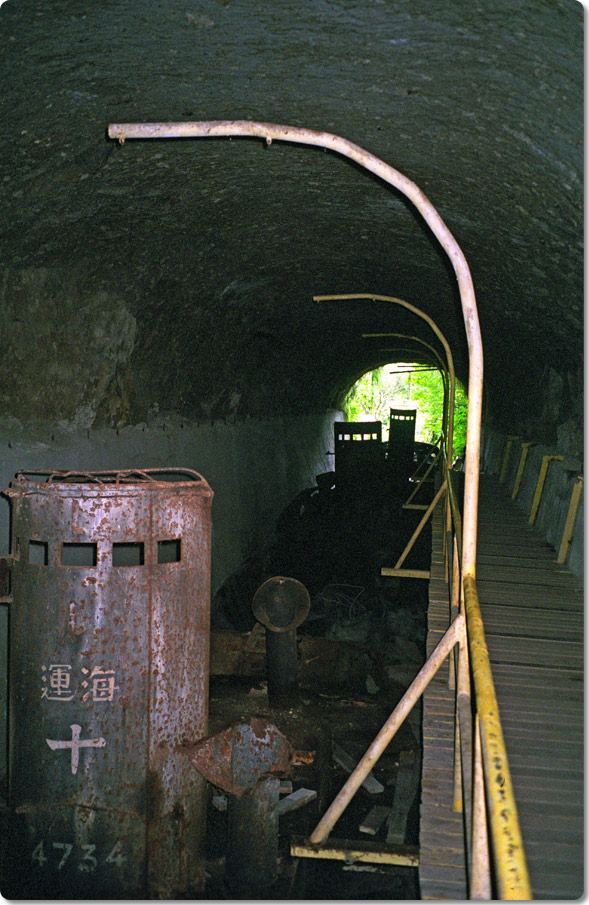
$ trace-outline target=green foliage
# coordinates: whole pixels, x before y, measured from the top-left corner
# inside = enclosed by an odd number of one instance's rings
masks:
[[[423,442],[435,442],[441,433],[443,406],[443,383],[438,371],[414,371],[410,373],[395,373],[390,364],[364,374],[349,391],[344,402],[344,412],[347,421],[380,420],[387,433],[390,408],[417,408],[416,439]],[[453,456],[463,455],[465,447],[467,408],[467,398],[461,385],[456,383]]]

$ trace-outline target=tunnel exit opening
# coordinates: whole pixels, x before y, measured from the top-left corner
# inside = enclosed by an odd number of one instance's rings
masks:
[[[436,444],[443,430],[444,408],[444,381],[438,368],[413,361],[387,363],[362,375],[353,385],[345,396],[343,408],[346,422],[360,422],[373,421],[382,423],[382,442],[389,442],[391,410],[399,412],[415,412],[415,426],[414,439],[416,443]],[[468,400],[463,386],[456,380],[455,394],[454,423],[452,457],[456,459],[464,456],[466,441],[466,426],[468,410]]]

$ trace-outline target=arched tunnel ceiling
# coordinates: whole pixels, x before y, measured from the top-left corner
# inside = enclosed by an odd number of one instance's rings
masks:
[[[314,293],[370,292],[401,297],[431,314],[452,343],[459,376],[467,378],[464,330],[455,279],[445,256],[415,211],[400,194],[345,159],[319,149],[242,138],[129,142],[119,149],[105,134],[110,122],[251,119],[334,132],[364,147],[415,181],[436,207],[466,254],[475,284],[485,348],[487,404],[493,412],[525,415],[525,397],[535,404],[546,367],[564,376],[582,368],[583,268],[582,245],[583,7],[575,0],[320,0],[262,4],[248,0],[51,0],[8,0],[0,9],[4,141],[1,252],[5,263],[0,312],[5,348],[0,376],[0,413],[114,424],[142,420],[153,406],[198,418],[243,417],[326,408],[364,371],[395,356],[360,333],[391,330],[432,337],[412,316],[383,303],[313,303]]]

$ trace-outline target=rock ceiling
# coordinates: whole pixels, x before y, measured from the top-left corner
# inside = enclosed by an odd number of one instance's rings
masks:
[[[427,194],[462,247],[474,279],[485,348],[488,406],[497,413],[535,395],[548,366],[561,375],[581,368],[583,351],[583,7],[575,0],[316,0],[260,4],[251,0],[8,0],[0,9],[3,118],[1,248],[4,270],[0,315],[6,355],[0,369],[2,411],[72,417],[84,407],[104,423],[141,419],[150,404],[206,418],[306,411],[338,403],[344,390],[367,368],[404,355],[362,338],[361,332],[388,330],[430,336],[407,315],[381,303],[314,303],[316,293],[370,292],[401,297],[434,317],[454,348],[459,375],[467,377],[463,320],[453,272],[435,239],[403,196],[349,161],[320,149],[248,139],[128,141],[122,148],[106,137],[109,122],[255,119],[332,132],[360,145],[404,173]]]

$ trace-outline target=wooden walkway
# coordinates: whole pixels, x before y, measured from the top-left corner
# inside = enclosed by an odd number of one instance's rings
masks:
[[[481,475],[477,564],[477,585],[534,899],[575,899],[584,894],[584,815],[583,594],[579,584],[565,566],[556,565],[556,553],[527,522],[526,515],[513,503],[495,476]],[[467,897],[462,818],[452,810],[454,693],[448,689],[448,670],[446,665],[424,695],[422,792],[420,838],[420,882],[422,899],[463,899]],[[449,617],[441,547],[441,513],[435,517],[428,625],[428,652],[435,646],[447,626]]]

